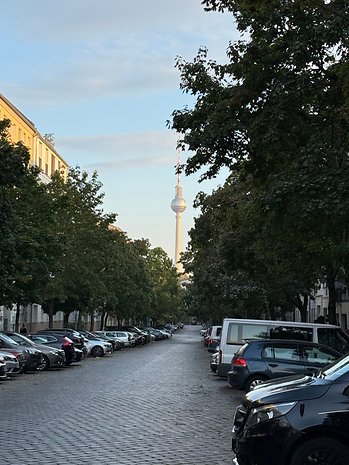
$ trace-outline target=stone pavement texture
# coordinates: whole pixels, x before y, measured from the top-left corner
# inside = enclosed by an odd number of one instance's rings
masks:
[[[240,403],[241,393],[232,389],[226,381],[212,374],[209,365],[210,355],[204,347],[199,326],[186,326],[170,339],[151,343],[139,348],[127,349],[107,357],[86,360],[78,365],[54,371],[26,374],[0,383],[0,465],[193,465],[231,465],[233,456],[231,449],[231,430],[234,407]]]

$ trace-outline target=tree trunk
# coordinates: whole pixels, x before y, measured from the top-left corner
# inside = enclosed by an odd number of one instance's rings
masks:
[[[17,303],[16,305],[16,309],[15,326],[15,331],[18,332],[19,332],[19,323],[21,308],[20,309],[20,304]]]
[[[336,306],[337,299],[337,295],[335,285],[335,274],[328,274],[327,277],[327,285],[329,294],[328,313],[328,319],[330,324],[332,324],[337,325]]]
[[[301,320],[302,322],[306,322],[307,320],[307,310],[309,298],[309,296],[306,292],[306,294],[302,294],[302,299],[300,295],[298,295],[296,296],[295,301],[296,306],[300,312],[301,316]]]
[[[52,300],[49,305],[48,311],[49,321],[49,329],[51,329],[53,328],[53,324],[54,308],[54,304],[53,300]]]
[[[77,326],[75,329],[82,329],[82,314],[80,310],[78,311]]]
[[[64,328],[67,328],[68,326],[69,317],[69,313],[64,312],[63,325]]]
[[[95,320],[94,316],[94,312],[93,310],[90,314],[90,331],[93,332],[94,330],[94,326]]]

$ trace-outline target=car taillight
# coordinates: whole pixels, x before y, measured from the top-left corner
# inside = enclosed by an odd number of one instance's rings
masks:
[[[67,347],[71,346],[71,342],[68,340],[64,339],[65,343],[64,341],[63,346]]]
[[[214,338],[210,337],[208,342],[210,343],[208,344],[212,344],[213,343],[213,339]]]
[[[247,365],[247,363],[245,359],[241,358],[240,358],[236,357],[238,358],[233,358],[232,361],[232,365],[237,366],[242,366],[246,367]]]

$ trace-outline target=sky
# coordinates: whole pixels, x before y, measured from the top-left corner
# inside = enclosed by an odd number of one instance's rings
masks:
[[[187,61],[192,61],[201,45],[207,47],[210,58],[222,62],[226,60],[226,50],[229,42],[239,39],[232,16],[227,13],[205,12],[199,0],[49,0],[12,0],[1,6],[0,39],[3,46],[0,92],[28,118],[42,135],[49,133],[54,135],[56,150],[71,167],[78,166],[89,173],[97,171],[104,195],[103,212],[118,214],[115,224],[125,231],[131,239],[148,238],[152,247],[162,247],[173,260],[175,252],[175,213],[169,208],[175,193],[177,178],[175,172],[178,154],[176,144],[179,136],[166,125],[173,111],[193,106],[195,102],[192,96],[180,91],[180,75],[174,64],[178,55]],[[193,208],[193,201],[199,191],[210,192],[224,183],[226,173],[222,172],[215,180],[197,182],[201,173],[182,178],[183,195],[188,207],[182,215],[182,250],[186,249],[189,231],[194,225],[194,218],[201,213]],[[181,152],[181,159],[184,163],[188,153]]]

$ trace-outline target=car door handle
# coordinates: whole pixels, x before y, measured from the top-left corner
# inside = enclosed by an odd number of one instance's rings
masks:
[[[267,364],[271,367],[276,367],[279,365],[277,364]]]

